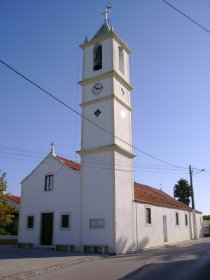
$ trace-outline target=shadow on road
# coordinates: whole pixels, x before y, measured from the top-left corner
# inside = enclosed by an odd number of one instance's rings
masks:
[[[160,280],[165,279],[170,280],[174,279],[197,280],[210,280],[210,242],[202,242],[202,247],[200,243],[190,246],[186,244],[186,246],[176,246],[176,250],[174,250],[174,247],[170,247],[162,248],[162,250],[152,250],[151,254],[144,252],[153,258],[148,259],[148,263],[145,265],[133,271],[118,280],[123,280],[127,279],[132,280],[140,279],[149,280]],[[144,256],[145,259],[145,253]]]
[[[198,264],[196,260],[188,260],[184,261],[178,261],[174,262],[162,263],[149,264],[134,271],[119,279],[120,280],[135,280],[139,279],[150,280],[161,280],[165,279],[170,280],[174,279],[197,280],[209,280],[210,278],[210,261],[206,262],[201,261],[202,265],[199,261]]]
[[[1,245],[0,248],[0,260],[10,259],[14,259],[33,258],[51,258],[68,257],[73,256],[71,257],[80,256],[89,256],[92,255],[87,253],[73,252],[68,252],[56,251],[51,248],[34,248],[30,249],[16,248],[15,245]],[[104,256],[97,254],[97,256],[102,257]]]

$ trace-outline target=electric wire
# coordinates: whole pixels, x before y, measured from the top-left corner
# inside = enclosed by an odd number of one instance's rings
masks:
[[[110,160],[108,161],[104,158],[83,158],[83,162],[87,163],[91,165],[97,164],[98,165],[108,166],[112,166],[114,165],[120,167],[126,167],[131,166],[126,163],[121,161],[115,160],[116,161]],[[0,149],[0,157],[3,153],[3,156],[16,156],[21,157],[21,159],[26,157],[27,158],[34,159],[39,159],[43,158],[43,155],[37,154],[32,154],[29,152],[24,152],[21,150],[17,150],[11,149],[11,151],[6,150],[6,151],[1,148]],[[137,169],[139,168],[149,170],[159,170],[170,171],[174,172],[181,171],[179,169],[166,166],[162,165],[155,164],[141,163],[134,163],[133,166]],[[188,169],[184,170],[187,171],[187,170]]]
[[[92,164],[114,165],[116,165],[120,167],[124,167],[128,166],[128,164],[122,161],[115,160],[115,162],[112,161],[114,160],[108,160],[104,158],[99,157],[95,158],[93,157],[89,157],[87,158],[83,158],[83,162],[86,162]],[[170,167],[165,165],[144,163],[140,162],[142,163],[137,162],[137,163],[134,162],[133,166],[136,168],[152,169],[170,171],[177,171],[181,169],[179,169],[174,167]],[[18,150],[11,149],[11,151],[8,151],[8,148],[6,151],[1,148],[1,145],[0,148],[0,154],[12,156],[30,157],[33,158],[33,157],[38,158],[43,158],[43,155],[37,154],[31,154],[29,150],[29,152],[23,152],[21,148],[21,150],[18,149]],[[76,158],[76,162],[77,160],[77,158],[76,157],[72,155],[70,158]],[[185,170],[187,171],[187,167]]]
[[[209,33],[210,33],[210,30],[209,30],[193,19],[181,11],[171,4],[165,0],[162,0],[162,2],[163,2],[175,10],[189,20],[205,31]]]
[[[34,150],[30,149],[17,148],[13,147],[3,146],[0,145],[0,156],[6,158],[20,160],[24,160],[28,161],[28,157],[31,160],[29,161],[40,162],[34,159],[40,158],[39,159],[43,158],[43,155],[40,155],[40,151],[39,150],[37,154],[34,154]],[[167,173],[174,174],[188,174],[188,169],[182,170],[182,172],[178,169],[173,167],[169,167],[165,165],[156,164],[144,163],[135,163],[134,161],[133,167],[135,172],[138,171],[144,172],[142,171],[149,172]],[[83,158],[83,163],[87,166],[94,166],[105,167],[116,166],[118,170],[120,167],[123,171],[126,167],[127,168],[131,166],[126,163],[121,162],[123,161],[119,161],[108,160],[100,157],[96,159],[97,158],[92,158],[88,157],[90,158]],[[204,172],[206,173],[201,175],[204,176],[208,175],[208,173]],[[6,151],[2,150],[3,148],[1,147],[6,147]],[[72,159],[75,156],[71,156]],[[193,169],[197,169],[199,168],[195,168]],[[33,151],[33,153],[30,152]],[[16,156],[15,158],[13,157]]]
[[[131,170],[129,165],[124,165],[112,162],[110,165],[110,163],[94,161],[94,162],[83,160],[83,166],[93,168],[101,169],[105,169],[121,171],[131,172],[134,170],[136,172],[155,173],[180,174],[188,174],[188,172],[187,171],[173,170],[157,167],[144,166],[144,165],[137,167],[134,166],[133,170],[132,170]],[[11,153],[6,152],[6,157],[4,153],[1,157],[10,159],[21,160],[36,162],[41,162],[37,160],[33,160],[34,155],[33,154],[32,159],[27,157],[28,158],[20,158],[21,156],[25,157],[26,156],[30,156],[32,155],[9,152]],[[113,166],[117,167],[113,169],[112,165]],[[40,155],[37,157],[41,157]],[[48,163],[47,160],[46,163]],[[2,152],[1,150],[0,153]]]
[[[115,171],[126,172],[131,173],[135,171],[136,172],[146,173],[161,174],[168,174],[177,175],[181,173],[179,172],[175,172],[161,171],[143,170],[128,169],[116,168],[113,169],[112,167],[100,166],[98,164],[92,165],[88,164],[83,164],[83,167],[90,168],[92,168],[102,170],[111,170]],[[26,161],[38,163],[40,163],[40,161],[36,160],[26,159],[16,158],[18,157],[1,156],[2,158],[15,160]],[[52,166],[54,164],[51,162],[47,162],[46,160],[45,164],[48,164]],[[182,173],[183,174],[187,174],[186,172]]]
[[[129,146],[145,155],[158,161],[166,164],[172,166],[182,169],[186,167],[179,166],[175,164],[168,162],[150,154],[146,152],[145,152],[137,147],[132,145],[128,143],[124,140],[117,136],[112,134],[112,133],[100,126],[88,118],[84,116],[76,110],[71,107],[48,91],[43,88],[21,73],[8,64],[2,60],[0,58],[0,62],[8,68],[27,81],[31,84],[39,89],[50,97],[70,110],[99,129],[108,134],[119,140]]]
[[[188,174],[187,170],[181,172],[181,171],[175,168],[167,167],[163,165],[153,164],[143,163],[139,163],[141,164],[134,164],[133,167],[135,172],[155,173],[170,174]],[[116,166],[117,169],[123,171],[130,166],[121,162],[115,161],[115,164],[112,160],[107,162],[104,158],[96,159],[89,159],[91,158],[83,160],[83,164],[84,163],[86,167],[105,167]],[[14,153],[14,148],[11,149],[12,152],[8,152],[0,150],[0,156],[3,158],[18,160],[23,160],[28,161],[36,162],[38,163],[39,161],[33,159],[42,158],[44,157],[39,154],[39,155],[30,154],[26,154],[22,152],[21,153],[19,152],[20,148],[18,148],[17,152]],[[205,176],[209,173],[205,174],[202,174],[202,176]],[[16,156],[15,158],[13,157]]]

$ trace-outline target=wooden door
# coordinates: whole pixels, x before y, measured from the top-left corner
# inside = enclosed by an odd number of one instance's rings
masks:
[[[42,220],[41,227],[41,245],[52,245],[53,229],[53,213],[42,213],[41,216],[41,222]]]

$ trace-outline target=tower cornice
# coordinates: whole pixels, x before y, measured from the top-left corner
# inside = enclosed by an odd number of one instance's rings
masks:
[[[102,146],[97,148],[91,149],[89,149],[77,151],[75,152],[77,153],[81,156],[86,155],[98,153],[110,151],[116,151],[132,159],[137,156],[136,155],[124,148],[119,145],[115,144],[111,144],[111,145]]]
[[[108,96],[99,98],[85,103],[80,104],[81,107],[85,107],[90,105],[95,104],[109,100],[113,100],[113,99],[120,103],[123,106],[129,111],[131,111],[132,110],[130,106],[129,106],[116,96],[114,95],[110,95]]]
[[[134,88],[124,79],[114,70],[112,70],[108,72],[95,77],[89,78],[81,81],[78,83],[82,86],[85,86],[89,84],[109,78],[115,78],[117,80],[123,85],[130,91]]]
[[[96,37],[98,38],[93,39],[90,41],[84,43],[79,46],[83,49],[86,49],[84,48],[88,47],[97,43],[97,42],[101,42],[108,39],[114,38],[124,49],[128,54],[131,54],[132,52],[122,40],[115,32],[109,32],[111,33],[102,36]]]

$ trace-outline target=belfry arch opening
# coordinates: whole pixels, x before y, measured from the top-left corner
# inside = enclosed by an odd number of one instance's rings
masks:
[[[124,52],[122,47],[120,45],[119,47],[119,69],[124,75]]]
[[[96,71],[102,69],[102,45],[98,43],[94,46],[93,53],[93,70]]]

